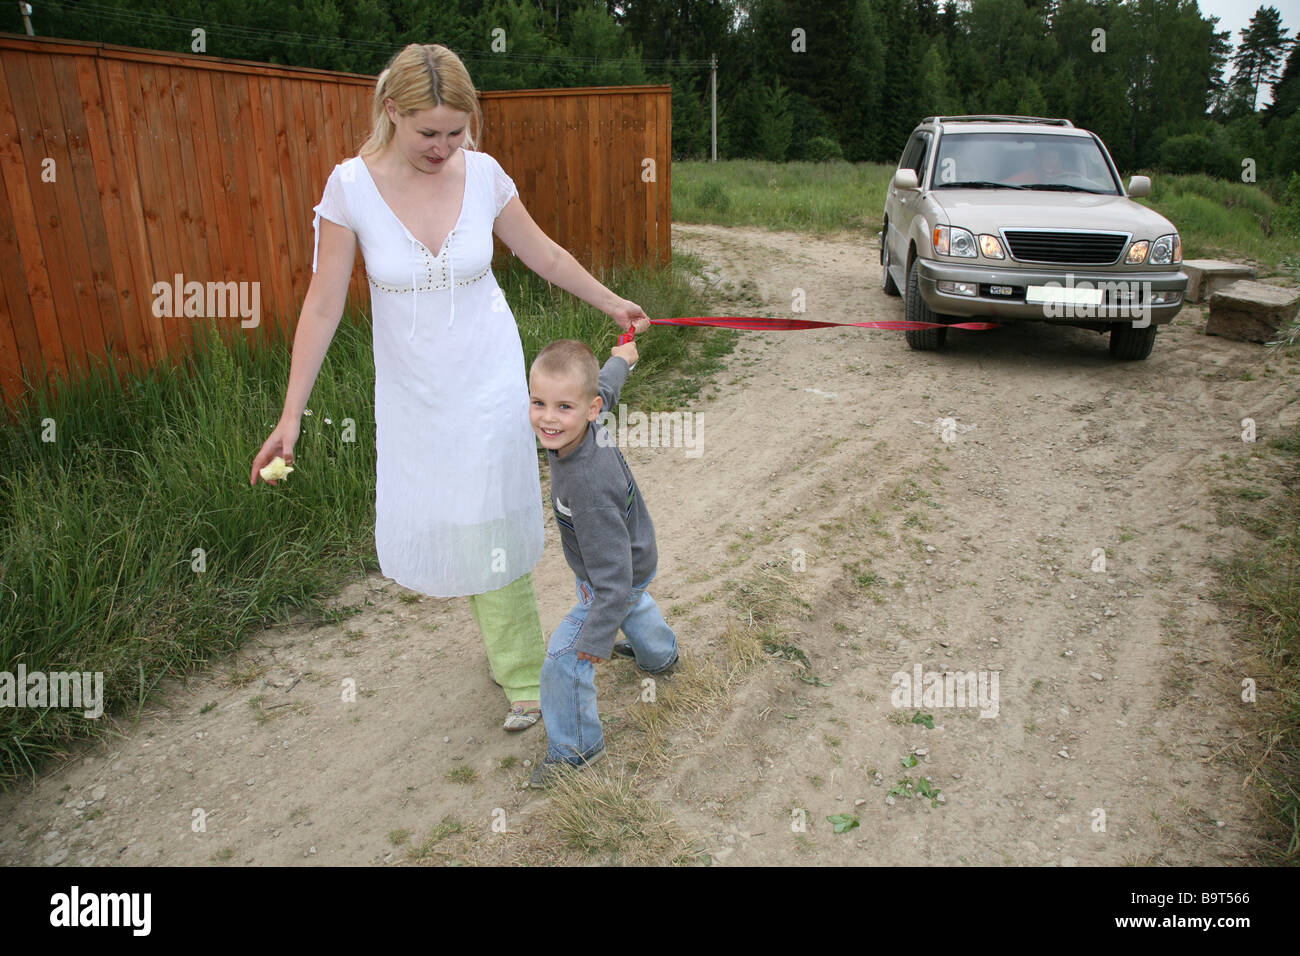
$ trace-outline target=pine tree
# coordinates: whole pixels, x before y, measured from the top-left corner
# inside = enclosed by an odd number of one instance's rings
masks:
[[[883,46],[877,27],[871,0],[857,0],[850,28],[851,45],[843,76],[844,87],[837,119],[841,143],[846,159],[852,162],[884,160],[892,147],[882,146],[884,75]]]
[[[1261,6],[1252,18],[1248,27],[1242,30],[1242,41],[1233,60],[1234,70],[1234,87],[1246,96],[1250,111],[1255,111],[1259,93],[1264,86],[1274,84],[1279,79],[1279,67],[1288,47],[1287,28],[1281,27],[1281,14],[1274,6],[1265,7]]]
[[[918,101],[922,112],[928,115],[960,114],[962,107],[947,61],[946,45],[941,35],[929,46],[918,68]]]
[[[1284,69],[1273,89],[1273,101],[1264,111],[1269,120],[1284,120],[1300,112],[1300,41],[1292,40],[1291,49]]]

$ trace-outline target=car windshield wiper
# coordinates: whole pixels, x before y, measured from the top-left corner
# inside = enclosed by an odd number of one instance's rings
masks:
[[[960,181],[958,182],[945,182],[935,185],[933,188],[937,189],[942,188],[976,188],[999,189],[1023,189],[1027,187],[1017,184],[1012,184],[990,181]]]
[[[1070,184],[1056,183],[1051,183],[1047,184],[1029,184],[1023,187],[1032,190],[1057,191],[1075,191],[1096,194],[1111,194],[1100,190],[1088,189]]]

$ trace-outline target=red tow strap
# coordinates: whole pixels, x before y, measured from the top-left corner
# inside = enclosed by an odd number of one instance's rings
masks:
[[[650,319],[652,325],[702,326],[760,331],[789,331],[836,327],[851,327],[893,330],[914,330],[936,328],[952,328],[981,331],[1000,327],[1000,323],[982,322],[938,323],[895,320],[868,322],[843,323],[801,319],[752,317],[717,316],[713,317],[685,317]],[[619,345],[633,340],[634,332],[630,330],[619,337]]]

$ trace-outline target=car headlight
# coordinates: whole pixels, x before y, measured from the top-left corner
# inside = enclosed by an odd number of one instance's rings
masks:
[[[981,253],[987,258],[1000,259],[1004,259],[1005,257],[1000,241],[997,237],[987,234],[981,234],[978,238]]]
[[[953,227],[940,225],[933,228],[933,243],[936,253],[946,255],[970,258],[974,258],[978,255],[974,236],[967,230],[960,227]]]
[[[1146,260],[1148,249],[1150,245],[1149,241],[1143,240],[1131,244],[1125,260],[1126,264],[1138,264],[1142,263]]]
[[[1154,265],[1168,265],[1181,261],[1181,244],[1177,233],[1159,237],[1152,245],[1150,257],[1150,263]]]

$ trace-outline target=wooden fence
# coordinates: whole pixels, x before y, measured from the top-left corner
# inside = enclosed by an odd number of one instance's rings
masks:
[[[8,406],[23,392],[22,372],[34,383],[55,377],[92,354],[111,359],[123,375],[191,348],[195,318],[154,316],[155,282],[258,283],[261,321],[294,323],[311,277],[313,207],[334,164],[356,153],[368,133],[373,77],[0,33],[0,389]],[[666,262],[670,254],[670,89],[667,85],[483,93],[484,122],[479,148],[494,155],[516,182],[523,202],[542,229],[592,271],[620,262]],[[350,289],[354,302],[368,306],[368,288],[359,254]]]

